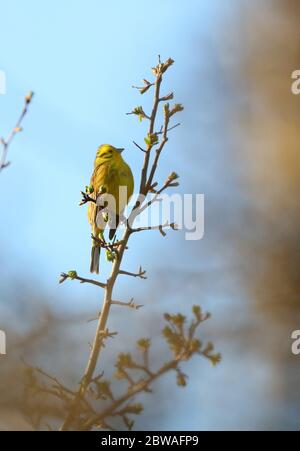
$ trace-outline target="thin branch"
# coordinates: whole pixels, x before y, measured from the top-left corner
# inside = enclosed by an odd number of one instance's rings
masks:
[[[133,379],[124,368],[123,368],[121,372],[122,372],[122,376],[124,376],[124,377],[128,382],[131,387],[135,385],[135,381]]]
[[[114,428],[106,421],[102,421],[102,422],[98,424],[100,425],[96,425],[97,428],[102,429],[107,429],[113,432],[118,430]]]
[[[149,369],[147,365],[142,365],[135,363],[134,362],[133,369],[135,369],[145,372],[148,376],[152,377],[153,375],[153,374]]]
[[[78,276],[76,272],[74,271],[70,271],[71,275],[66,273],[61,273],[61,279],[60,277],[59,283],[63,283],[65,280],[69,278],[73,280],[77,280],[81,282],[79,283],[86,283],[90,284],[95,285],[104,289],[106,288],[106,284],[92,279],[89,279]]]
[[[171,93],[167,94],[167,95],[160,98],[159,101],[162,102],[168,101],[173,99],[174,97],[174,95],[172,91]]]
[[[133,85],[132,88],[139,90],[141,94],[143,94],[148,91],[149,88],[155,85],[153,84],[155,83],[150,83],[147,79],[143,79],[142,81],[144,84],[145,85],[141,87]]]
[[[162,73],[159,71],[157,71],[155,83],[155,91],[153,105],[150,120],[148,135],[152,135],[154,131],[156,117],[157,115],[157,111],[160,99],[160,90],[162,79]],[[147,153],[146,151],[145,156],[141,174],[140,189],[140,194],[146,194],[147,192],[146,181],[147,183],[147,175],[150,158],[150,153],[152,146],[148,144],[147,149]]]
[[[56,389],[52,389],[47,387],[41,386],[42,387],[37,387],[32,394],[32,396],[34,396],[38,394],[43,393],[53,396],[61,400],[62,398],[65,402],[69,403],[73,400],[66,395],[60,392],[56,391]]]
[[[51,381],[61,390],[71,395],[75,395],[75,392],[66,387],[55,377],[49,374],[40,368],[39,367],[35,367],[34,370],[38,373],[45,377]],[[27,366],[31,367],[28,365],[27,365]]]
[[[160,156],[161,153],[164,147],[168,140],[168,136],[167,135],[168,131],[168,127],[170,118],[169,113],[169,109],[165,107],[164,112],[164,122],[163,133],[162,131],[163,138],[159,146],[156,150],[156,152],[153,164],[150,173],[149,177],[146,184],[146,188],[148,189],[152,184],[153,180],[157,167]]]
[[[1,137],[0,142],[2,145],[2,151],[0,159],[0,172],[10,164],[7,160],[7,156],[9,148],[10,145],[14,138],[18,133],[22,131],[22,122],[28,110],[28,107],[32,100],[33,96],[33,92],[29,92],[26,96],[25,98],[24,105],[23,109],[17,121],[15,126],[12,130],[7,138],[7,139],[2,138]]]
[[[143,279],[147,279],[146,275],[146,271],[144,269],[143,271],[140,265],[139,270],[139,272],[137,273],[130,272],[123,270],[119,270],[119,274],[135,277],[137,277]]]
[[[140,116],[140,118],[146,119],[150,120],[150,116],[148,115],[142,110],[143,111],[139,114],[137,113],[139,112],[134,111],[126,113],[126,115],[138,115]]]
[[[168,128],[167,131],[167,132],[171,131],[181,125],[182,124],[178,123],[173,126]],[[158,133],[157,131],[156,134],[159,135],[163,134],[163,125]]]
[[[151,226],[141,227],[133,229],[131,229],[131,233],[142,232],[142,231],[153,230],[159,230],[160,233],[164,236],[166,236],[166,234],[163,229],[166,228],[172,228],[173,230],[177,230],[177,225],[174,223],[169,223],[168,221],[164,224],[163,224],[155,226]]]
[[[101,310],[96,317],[89,318],[87,321],[88,323],[98,320],[100,316],[101,312]]]
[[[104,374],[104,371],[101,372],[101,373],[94,377],[91,381],[91,383],[95,383],[99,382],[99,380],[103,378]]]
[[[111,332],[107,329],[103,330],[102,329],[99,333],[99,336],[102,340],[108,338],[113,338],[119,333],[117,332]],[[93,378],[92,378],[91,381],[95,379]]]
[[[112,305],[116,305],[125,306],[134,309],[138,309],[142,307],[143,306],[135,303],[134,302],[133,297],[130,301],[126,302],[116,300],[112,300],[111,303]]]
[[[46,378],[53,383],[52,388],[44,386],[36,386],[36,392],[43,392],[54,395],[54,396],[63,398],[67,401],[71,403],[73,399],[68,396],[73,397],[77,394],[64,385],[55,377],[46,372],[38,367],[31,367],[23,358],[22,361],[30,370],[32,370]],[[89,411],[95,414],[96,412],[85,398],[81,400]]]
[[[179,182],[173,182],[178,178],[177,174],[173,173],[172,173],[165,182],[163,186],[157,191],[154,190],[155,184],[152,185],[151,189],[155,194],[155,196],[139,208],[137,212],[137,215],[141,214],[142,212],[148,208],[154,203],[160,200],[159,195],[168,188],[170,187],[174,187],[179,186]]]
[[[140,150],[144,153],[148,152],[139,145],[139,144],[134,141],[133,140],[133,144]]]
[[[100,247],[104,248],[110,251],[116,250],[123,244],[122,241],[123,240],[116,241],[116,235],[111,243],[109,243],[103,238],[105,237],[99,238],[97,237],[92,234],[91,233],[91,237],[94,242]],[[124,248],[127,249],[127,247]]]
[[[100,422],[104,419],[109,417],[114,416],[117,409],[137,394],[148,390],[149,387],[153,382],[164,374],[171,370],[175,370],[181,360],[185,356],[178,356],[162,366],[156,373],[152,373],[146,379],[142,379],[137,382],[134,386],[129,387],[128,391],[123,395],[116,399],[99,414],[95,416],[88,419],[87,420],[84,426],[84,430],[89,430],[98,422]]]
[[[53,390],[58,390],[60,397],[64,393],[70,396],[75,397],[76,393],[65,386],[55,377],[49,374],[40,368],[36,367],[32,369],[36,370],[35,371],[48,379],[53,382],[54,385],[52,387]],[[81,402],[82,401],[86,407],[90,412],[96,413],[96,412],[90,404],[85,398],[82,398]],[[52,390],[46,387],[38,387],[40,391],[41,390],[48,391],[48,393]],[[72,399],[73,398],[65,398],[71,403]]]
[[[97,201],[96,199],[92,197],[88,194],[83,191],[81,191],[82,197],[82,199],[80,203],[79,202],[79,206],[81,206],[89,202],[96,203]]]

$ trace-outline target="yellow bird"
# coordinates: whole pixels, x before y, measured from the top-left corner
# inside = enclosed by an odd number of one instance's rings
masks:
[[[94,170],[91,179],[90,186],[92,192],[90,196],[98,200],[96,205],[93,201],[89,203],[88,214],[89,221],[92,227],[92,235],[96,238],[102,238],[106,223],[110,226],[109,239],[112,240],[115,234],[122,214],[134,190],[134,181],[131,169],[123,159],[120,153],[125,149],[116,148],[108,144],[103,144],[98,148],[94,164]],[[90,271],[99,274],[100,247],[94,239],[93,241],[91,255]],[[107,211],[108,221],[103,220],[101,210]],[[108,204],[107,209],[103,210],[103,200],[108,198]],[[108,195],[112,195],[115,202],[110,204]],[[125,190],[124,195],[120,194],[120,187]]]

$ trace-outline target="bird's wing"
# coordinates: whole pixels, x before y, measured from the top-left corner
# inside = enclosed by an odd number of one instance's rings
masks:
[[[134,181],[132,172],[129,166],[124,162],[121,167],[119,173],[119,185],[122,186],[126,186],[127,188],[127,202],[133,193],[134,187]]]
[[[93,187],[94,191],[91,196],[95,199],[97,199],[99,192],[102,187],[109,191],[107,186],[109,177],[109,165],[107,162],[96,167],[92,175],[90,185]],[[98,213],[100,209],[94,202],[90,202],[88,212],[88,217],[91,225],[94,226],[96,225],[96,218]]]

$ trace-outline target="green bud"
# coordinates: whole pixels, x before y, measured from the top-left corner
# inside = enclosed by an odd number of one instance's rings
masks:
[[[197,320],[200,321],[202,316],[202,312],[200,306],[196,305],[194,305],[192,309],[193,312]]]
[[[144,138],[145,143],[149,146],[152,146],[157,144],[159,140],[158,137],[158,135],[154,133],[155,134],[148,134],[147,137]]]
[[[185,375],[179,371],[177,373],[177,385],[183,387],[187,385],[186,379],[186,375]]]
[[[35,94],[31,91],[26,95],[25,100],[26,104],[29,104],[31,102],[34,95]]]
[[[133,414],[138,415],[143,411],[143,407],[142,404],[138,403],[135,404],[127,405],[124,410],[125,410],[125,413],[129,414]]]
[[[86,188],[85,190],[87,194],[92,194],[94,191],[94,189],[92,185],[84,187]]]
[[[170,117],[179,112],[183,111],[184,108],[182,104],[175,104],[170,112],[169,117],[170,115]]]
[[[137,341],[137,345],[140,350],[145,351],[149,349],[150,345],[150,339],[144,338],[142,338]]]
[[[99,194],[103,194],[107,192],[107,190],[105,186],[103,185],[101,185],[99,189]]]
[[[173,181],[179,178],[178,174],[176,172],[172,172],[168,177],[169,180],[172,181]]]
[[[220,353],[212,355],[209,357],[211,362],[213,365],[214,366],[215,366],[220,363],[221,359],[221,354]]]
[[[112,251],[108,250],[106,250],[106,257],[107,261],[112,262],[114,262],[116,258],[116,253]]]

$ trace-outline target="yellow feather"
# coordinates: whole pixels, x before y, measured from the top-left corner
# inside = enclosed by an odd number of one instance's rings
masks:
[[[116,213],[122,213],[128,202],[134,190],[134,182],[132,173],[130,168],[121,156],[121,150],[107,144],[99,146],[94,163],[94,170],[91,179],[90,185],[93,189],[92,197],[95,199],[102,193],[108,194],[113,196],[115,200]],[[89,202],[88,215],[89,221],[92,227],[92,234],[97,238],[101,237],[105,227],[100,229],[96,222],[97,216],[101,208],[93,202]],[[93,242],[91,265],[91,272],[99,273],[99,267],[100,249],[96,242]],[[120,186],[126,187],[127,193],[126,198],[119,196],[119,190]],[[111,235],[116,232],[113,228]],[[118,226],[118,217],[115,225]],[[112,215],[114,212],[110,212]]]

